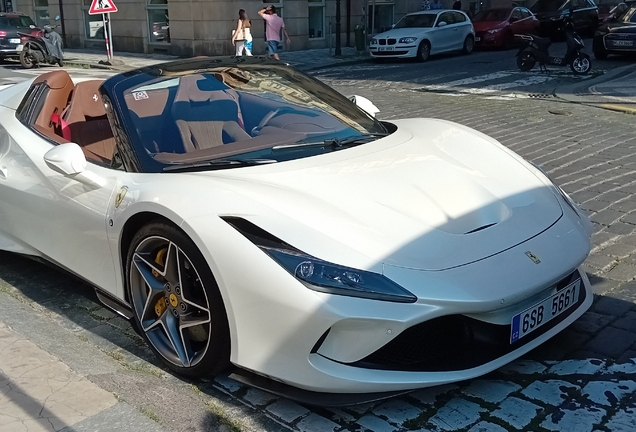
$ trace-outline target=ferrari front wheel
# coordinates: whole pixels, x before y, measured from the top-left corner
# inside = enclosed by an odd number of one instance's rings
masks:
[[[193,242],[178,228],[163,222],[154,222],[145,226],[134,236],[127,255],[126,272],[129,298],[139,330],[154,352],[175,372],[190,377],[199,377],[218,373],[229,365],[230,342],[227,316],[222,299],[213,275],[201,253]]]

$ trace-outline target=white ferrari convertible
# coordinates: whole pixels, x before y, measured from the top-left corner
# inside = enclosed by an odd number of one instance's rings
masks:
[[[49,261],[93,285],[104,303],[132,320],[157,356],[174,372],[192,377],[214,374],[233,366],[237,379],[303,400],[326,401],[336,394],[367,399],[479,376],[510,362],[557,334],[583,314],[593,301],[590,285],[581,266],[590,250],[591,224],[569,197],[540,170],[486,135],[458,124],[434,119],[381,121],[329,87],[275,60],[239,57],[183,60],[119,74],[107,80],[73,81],[65,70],[56,70],[0,91],[0,249]]]

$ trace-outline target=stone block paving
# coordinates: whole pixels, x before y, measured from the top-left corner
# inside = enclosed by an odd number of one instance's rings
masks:
[[[187,399],[188,423],[171,422],[169,414],[157,415],[157,421],[175,431],[219,430],[219,423],[233,430],[278,430],[347,432],[418,431],[505,432],[520,431],[632,432],[636,430],[636,235],[636,124],[630,116],[584,106],[545,100],[487,100],[477,95],[461,98],[411,91],[412,85],[395,77],[389,82],[328,79],[342,94],[359,94],[374,101],[385,120],[402,117],[433,117],[456,121],[488,134],[524,157],[542,166],[590,215],[595,227],[592,255],[585,264],[596,293],[594,306],[566,331],[511,364],[479,379],[421,390],[383,401],[348,407],[333,408],[308,406],[246,386],[225,376],[206,381],[188,383],[166,372],[123,319],[109,313],[85,293],[86,288],[66,277],[51,277],[51,270],[26,264],[22,259],[0,253],[0,296],[19,298],[37,312],[47,316],[61,331],[71,333],[87,347],[96,348],[118,362],[125,374],[123,379],[113,375],[91,377],[103,387],[112,388],[121,397],[127,398],[139,408],[153,401],[159,407],[163,391]],[[215,429],[205,427],[205,407],[214,407]],[[151,382],[153,390],[131,397],[131,385],[143,387]],[[182,415],[177,409],[171,415]]]

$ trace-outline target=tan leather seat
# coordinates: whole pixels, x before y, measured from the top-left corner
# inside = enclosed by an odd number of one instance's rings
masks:
[[[74,89],[74,85],[68,73],[64,70],[55,70],[38,76],[33,82],[32,87],[43,82],[47,85],[48,91],[45,97],[44,103],[33,125],[38,126],[37,130],[53,139],[56,135],[54,124],[52,123],[51,119],[54,114],[61,114],[68,103],[71,93]]]
[[[107,164],[112,158],[115,147],[115,141],[110,124],[107,118],[104,103],[98,90],[103,81],[97,80],[91,80],[78,83],[72,93],[70,102],[62,114],[63,119],[70,132],[70,139],[81,147],[87,158]]]
[[[205,77],[201,75],[182,76],[173,106],[173,114],[181,135],[185,152],[189,152],[214,147],[227,143],[250,139],[250,135],[243,129],[240,123],[238,96],[231,88],[212,77]]]

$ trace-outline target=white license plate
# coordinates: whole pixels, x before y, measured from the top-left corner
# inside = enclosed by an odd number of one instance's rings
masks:
[[[633,46],[633,41],[629,40],[625,41],[621,40],[612,41],[615,46]]]
[[[25,45],[19,45],[16,47],[16,51],[19,52],[23,50],[24,46]]]
[[[379,47],[379,50],[382,51],[393,51],[394,49],[394,47]]]
[[[578,298],[581,285],[581,279],[578,279],[557,293],[538,303],[513,317],[511,324],[511,330],[510,343],[514,343],[523,337],[532,332],[575,305]]]
[[[475,41],[478,42],[482,39],[479,37],[475,37]]]
[[[20,38],[10,38],[9,41],[10,43],[15,44],[19,44],[21,40]]]

